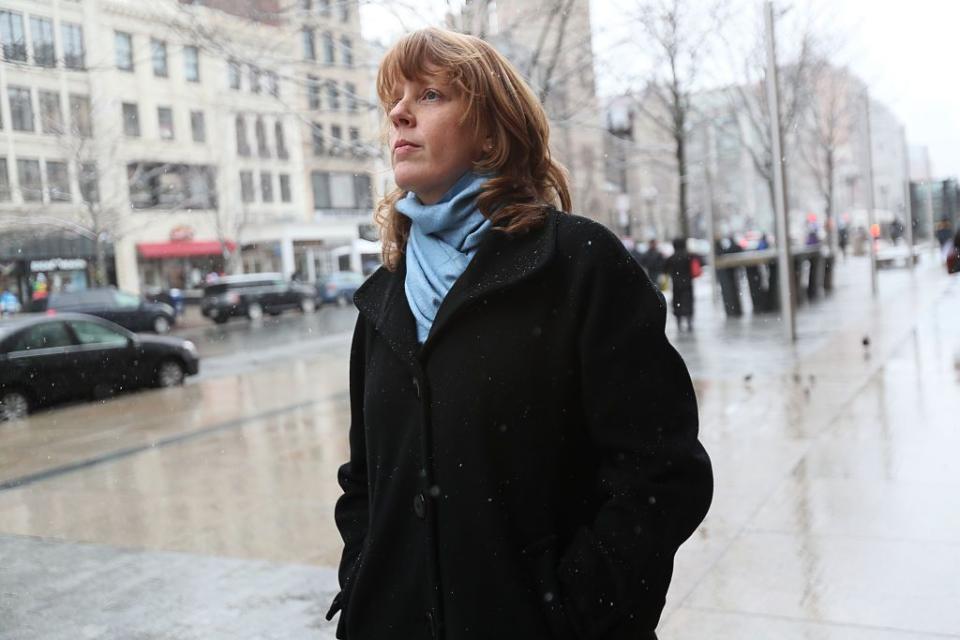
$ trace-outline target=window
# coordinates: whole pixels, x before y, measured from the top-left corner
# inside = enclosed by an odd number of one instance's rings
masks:
[[[61,23],[62,41],[64,64],[66,68],[75,69],[83,69],[85,66],[85,52],[83,40],[83,31],[80,25],[69,23]]]
[[[59,93],[42,90],[38,92],[38,98],[40,113],[40,119],[41,129],[43,133],[60,134],[64,133],[64,124]]]
[[[352,83],[346,83],[344,91],[347,103],[347,108],[349,112],[353,113],[357,111],[358,107],[358,103],[356,91],[356,85]]]
[[[289,158],[289,153],[286,147],[283,123],[279,121],[277,121],[274,126],[274,133],[277,152],[277,157],[280,159],[285,160]]]
[[[140,137],[140,129],[138,107],[136,103],[122,103],[124,135],[130,137]]]
[[[250,149],[247,134],[246,121],[242,115],[237,115],[235,122],[237,151],[238,155],[243,156],[248,156],[250,153]]]
[[[349,140],[351,147],[356,147],[359,143],[359,129],[356,127],[349,127]]]
[[[350,0],[342,0],[339,2],[340,18],[341,22],[349,22],[350,18]]]
[[[80,164],[79,168],[78,179],[81,197],[84,202],[89,203],[99,203],[99,198],[98,175],[96,163],[92,162],[85,162]]]
[[[134,67],[133,56],[133,47],[132,36],[128,33],[117,31],[115,34],[115,49],[116,65],[118,69],[126,71],[133,71]]]
[[[0,42],[2,42],[4,59],[8,61],[27,62],[27,50],[22,15],[11,11],[0,11]]]
[[[43,191],[39,160],[17,159],[20,190],[23,200],[27,202],[38,202],[42,201],[42,195]]]
[[[338,125],[331,125],[330,129],[331,141],[331,152],[338,152],[342,150],[342,128]]]
[[[373,206],[373,200],[372,185],[370,176],[366,174],[353,174],[355,199],[356,208],[365,209],[371,209]]]
[[[301,10],[305,11],[309,11],[311,8],[311,0],[300,0],[300,1],[299,5]]]
[[[258,150],[258,155],[262,158],[268,158],[270,155],[268,146],[265,126],[262,117],[257,117],[255,124],[255,134]]]
[[[88,96],[72,94],[69,97],[69,103],[73,133],[81,137],[92,137],[92,124],[90,100]]]
[[[56,67],[56,59],[53,30],[53,24],[51,20],[47,18],[34,17],[30,17],[33,51],[34,65],[45,67]]]
[[[241,89],[242,75],[242,68],[239,62],[232,60],[228,60],[228,82],[230,89],[239,90]]]
[[[308,27],[303,27],[301,34],[303,57],[304,60],[316,60],[315,37],[315,33],[313,29]]]
[[[288,203],[292,201],[291,184],[289,174],[280,174],[279,177],[281,202]]]
[[[353,67],[353,57],[352,42],[350,38],[345,36],[341,38],[341,53],[344,65],[348,67]]]
[[[273,202],[273,188],[272,173],[264,171],[260,175],[261,198],[264,203],[269,203]]]
[[[250,74],[250,91],[255,94],[259,94],[261,91],[261,71],[258,67],[251,65],[249,70]]]
[[[11,348],[11,352],[55,348],[61,348],[71,346],[72,342],[63,322],[50,322],[37,325],[23,331],[14,338]]]
[[[327,84],[328,102],[329,109],[334,111],[339,110],[340,106],[339,97],[339,90],[336,81],[331,81]]]
[[[200,82],[199,51],[196,46],[185,46],[183,49],[184,67],[185,79],[189,82]]]
[[[209,166],[159,163],[130,163],[127,168],[131,206],[137,209],[175,208],[214,209],[217,205],[215,179],[215,169]]]
[[[6,158],[0,158],[0,201],[11,201],[11,189],[9,179],[7,160]],[[283,186],[282,175],[281,177],[281,191]]]
[[[330,0],[318,0],[317,4],[320,15],[326,17],[330,17],[331,13],[331,7]]]
[[[323,125],[315,122],[312,127],[312,151],[315,156],[319,156],[323,154],[325,149],[325,142],[323,130]]]
[[[168,67],[167,46],[166,42],[153,39],[151,39],[151,52],[153,72],[156,77],[168,77]]]
[[[125,335],[105,326],[93,322],[85,321],[71,321],[70,324],[77,338],[81,344],[93,344],[109,346],[126,346],[129,342]],[[138,306],[140,299],[136,299]]]
[[[251,171],[240,171],[241,195],[241,201],[244,203],[250,203],[254,202],[255,196],[254,184],[253,179],[253,175]]]
[[[320,108],[320,80],[316,76],[308,75],[307,92],[308,90],[308,109],[316,110]]]
[[[325,32],[322,37],[323,41],[323,51],[324,57],[323,61],[325,64],[332,65],[335,61],[335,48],[333,35],[329,32]]]
[[[311,173],[311,181],[313,192],[315,210],[330,209],[370,209],[373,205],[370,176],[366,174],[356,174],[345,172],[322,172],[316,171]]]
[[[29,88],[9,85],[8,89],[11,117],[11,125],[14,131],[34,132],[33,111],[31,93]]]
[[[275,97],[279,97],[280,93],[279,86],[279,79],[277,73],[271,71],[266,72],[267,77],[267,81],[268,91],[271,95]]]
[[[46,163],[48,195],[51,202],[71,202],[71,195],[67,163],[60,161],[48,161]]]
[[[195,142],[201,143],[206,141],[205,126],[205,117],[203,111],[191,111],[190,115],[192,139]]]
[[[173,140],[175,137],[174,125],[172,109],[169,107],[158,107],[157,113],[158,117],[158,132],[161,139],[166,140]]]
[[[315,171],[311,173],[311,182],[312,186],[315,210],[328,209],[331,207],[330,194],[330,174],[326,172],[319,172]]]

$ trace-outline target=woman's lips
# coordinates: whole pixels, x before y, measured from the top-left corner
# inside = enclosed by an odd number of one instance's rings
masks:
[[[406,155],[420,148],[419,144],[418,146],[411,143],[406,143],[399,145],[394,148],[394,155],[399,156]]]

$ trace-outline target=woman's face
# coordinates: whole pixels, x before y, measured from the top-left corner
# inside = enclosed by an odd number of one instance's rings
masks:
[[[474,160],[479,159],[479,145],[472,131],[460,123],[467,105],[458,91],[438,74],[414,81],[404,80],[398,84],[393,98],[396,102],[388,107],[388,116],[391,122],[388,139],[392,165],[397,186],[405,190],[414,192],[424,204],[435,204],[462,175],[472,168]]]

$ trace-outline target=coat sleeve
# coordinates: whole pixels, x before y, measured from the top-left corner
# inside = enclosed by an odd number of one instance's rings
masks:
[[[350,356],[349,386],[351,419],[349,430],[349,459],[338,470],[338,482],[343,491],[335,506],[335,520],[345,545],[339,567],[340,593],[336,596],[326,617],[329,621],[338,610],[348,607],[351,582],[369,526],[369,491],[363,406],[365,370],[365,333],[364,322],[361,316],[355,327]],[[343,620],[342,614],[337,633],[338,638],[342,638]]]
[[[652,631],[657,624],[671,576],[674,554],[704,518],[712,498],[713,482],[709,458],[698,440],[698,416],[696,396],[685,365],[664,334],[666,307],[664,299],[614,236],[593,238],[577,289],[582,292],[578,343],[584,418],[597,463],[595,492],[600,506],[592,521],[579,529],[561,555],[557,572],[565,615],[581,639],[607,638],[614,629]]]

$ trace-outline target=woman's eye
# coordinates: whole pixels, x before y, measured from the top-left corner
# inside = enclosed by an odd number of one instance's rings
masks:
[[[432,101],[436,100],[440,98],[440,94],[435,90],[429,89],[423,93],[423,99],[428,101]]]

